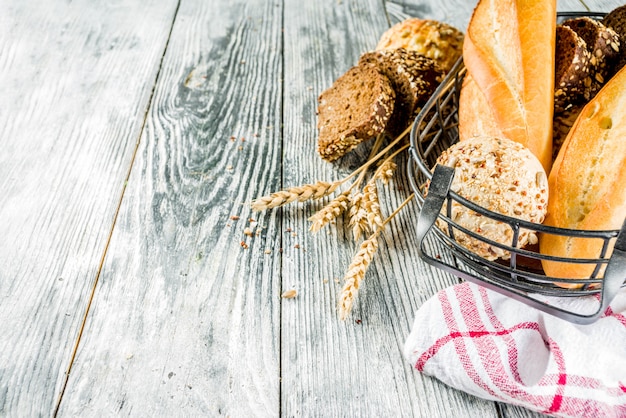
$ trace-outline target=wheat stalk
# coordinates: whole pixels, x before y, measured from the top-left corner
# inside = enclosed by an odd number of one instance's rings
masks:
[[[363,204],[364,196],[360,191],[350,196],[349,222],[349,226],[352,230],[355,241],[358,241],[363,233],[369,232],[369,224],[367,220],[367,212]]]
[[[378,189],[376,183],[376,176],[374,176],[366,185],[363,190],[363,200],[362,200],[364,209],[367,215],[367,221],[372,230],[376,231],[381,227],[383,222],[378,195]]]
[[[349,201],[349,191],[346,191],[334,199],[324,207],[308,219],[312,222],[309,230],[314,233],[315,233],[334,220],[347,210]]]
[[[377,233],[363,242],[349,267],[345,277],[345,284],[342,290],[339,301],[339,315],[341,320],[345,320],[347,316],[351,311],[354,300],[357,296],[360,285],[378,247]]]
[[[312,199],[319,199],[332,193],[342,184],[342,180],[330,183],[328,182],[319,181],[315,183],[292,187],[257,199],[252,202],[252,210],[259,211],[278,207],[296,201],[303,202]]]
[[[317,199],[328,195],[332,193],[342,184],[348,181],[357,175],[361,174],[361,178],[370,166],[388,152],[408,134],[410,126],[405,131],[396,138],[384,149],[371,158],[365,163],[343,179],[330,183],[321,181],[316,183],[293,187],[258,198],[252,201],[252,210],[256,211],[260,211],[277,207],[296,201],[303,202],[312,199]],[[354,187],[353,183],[350,189]]]
[[[349,267],[344,278],[345,284],[340,295],[338,308],[340,319],[345,320],[352,310],[353,303],[358,293],[361,283],[378,247],[378,236],[384,228],[400,211],[400,210],[414,198],[415,194],[412,194],[399,205],[394,211],[370,237],[361,244],[360,248]]]

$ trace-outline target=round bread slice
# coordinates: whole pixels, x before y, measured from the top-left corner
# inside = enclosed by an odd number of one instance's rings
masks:
[[[617,71],[626,65],[626,4],[613,10],[603,18],[602,23],[616,32],[620,39],[620,46],[619,57],[613,68],[613,73],[617,73]]]
[[[554,104],[556,113],[562,112],[569,107],[582,101],[584,91],[585,87],[584,80],[590,76],[590,69],[591,53],[588,51],[586,42],[575,32],[569,26],[557,25],[556,30],[555,69],[555,83]]]
[[[415,51],[400,48],[391,50],[375,51],[366,53],[360,58],[359,65],[373,66],[389,78],[396,93],[396,99],[394,111],[388,123],[387,130],[391,135],[396,136],[402,132],[410,125],[417,114],[435,90],[443,78],[444,74],[432,60]]]
[[[464,37],[463,33],[454,27],[440,21],[415,18],[409,18],[393,26],[382,35],[375,50],[385,50],[401,48],[415,51],[435,61],[446,74],[462,54],[462,48]]]
[[[588,49],[591,54],[590,65],[591,74],[584,81],[586,88],[584,94],[585,100],[590,101],[608,80],[609,73],[618,57],[620,44],[619,37],[615,32],[598,21],[587,17],[579,17],[564,21],[562,25],[569,27],[585,40]]]
[[[456,169],[450,190],[490,211],[535,223],[542,223],[546,215],[548,196],[548,184],[546,174],[541,163],[527,148],[518,143],[504,138],[488,137],[473,137],[454,144],[439,156],[437,163]],[[480,214],[453,200],[451,211],[452,221],[484,238],[501,244],[511,246],[515,231],[508,224]],[[510,253],[504,249],[455,230],[454,235],[459,244],[487,260],[504,259],[510,258]],[[537,243],[538,239],[535,233],[525,229],[520,229],[517,244],[518,248]],[[448,223],[437,220],[437,226],[448,234]],[[445,213],[446,207],[441,210]]]
[[[358,65],[351,68],[334,82],[332,86],[321,94],[318,99],[318,151],[321,157],[328,161],[333,161],[341,157],[354,148],[360,143],[383,132],[393,112],[395,99],[395,93],[390,80],[376,68],[371,66]]]

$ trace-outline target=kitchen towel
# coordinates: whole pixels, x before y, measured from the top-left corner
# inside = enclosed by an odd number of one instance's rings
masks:
[[[432,376],[455,388],[485,399],[523,406],[529,409],[554,416],[573,417],[626,417],[626,293],[623,289],[598,321],[590,325],[576,325],[539,311],[508,297],[468,282],[464,282],[441,291],[425,303],[418,311],[410,334],[404,348],[406,359],[419,371]],[[584,309],[586,304],[598,306],[597,299],[592,296],[565,301],[578,309]]]

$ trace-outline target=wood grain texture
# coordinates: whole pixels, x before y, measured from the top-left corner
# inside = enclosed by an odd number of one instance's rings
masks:
[[[180,5],[147,123],[103,271],[100,285],[60,411],[61,416],[107,415],[140,416],[276,416],[279,409],[280,223],[278,213],[250,214],[249,203],[256,194],[280,187],[281,130],[281,6],[279,2],[255,1],[181,1]],[[252,236],[243,234],[250,227]]]
[[[418,260],[416,249],[411,244],[415,239],[416,205],[411,205],[392,223],[381,239],[381,245],[365,278],[352,316],[345,322],[338,320],[337,301],[343,284],[341,280],[357,248],[340,219],[337,226],[313,236],[306,233],[308,226],[307,217],[322,206],[326,200],[283,211],[284,228],[296,232],[297,236],[284,235],[283,288],[298,288],[299,296],[283,303],[281,367],[282,371],[282,415],[287,416],[497,416],[493,404],[453,391],[437,381],[414,372],[402,357],[402,347],[417,307],[438,290],[456,282],[454,278],[434,270]],[[361,162],[358,154],[347,156],[336,164],[325,163],[316,154],[317,133],[315,112],[317,95],[359,59],[362,53],[373,48],[388,24],[380,1],[327,1],[305,2],[287,1],[285,7],[285,80],[284,155],[283,166],[285,186],[303,184],[319,179],[339,179]],[[382,197],[384,213],[390,213],[409,193],[401,165],[397,182]]]
[[[128,1],[121,4],[110,2],[62,1],[32,2],[4,1],[0,18],[0,145],[0,297],[0,416],[49,416],[55,405],[82,317],[106,242],[144,117],[174,12],[173,2]]]

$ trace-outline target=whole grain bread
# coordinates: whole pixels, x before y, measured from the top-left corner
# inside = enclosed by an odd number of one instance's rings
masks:
[[[615,31],[605,26],[599,21],[586,17],[579,17],[563,21],[563,25],[569,27],[585,40],[588,49],[591,54],[590,65],[591,73],[584,81],[586,89],[585,88],[584,97],[587,101],[591,100],[602,87],[607,80],[615,62],[618,58],[620,41],[618,36]]]
[[[626,65],[626,4],[611,11],[603,18],[602,23],[616,32],[620,39],[620,49],[619,56],[614,65],[613,72],[615,73]]]
[[[433,59],[441,68],[444,72],[448,72],[461,55],[464,36],[462,32],[450,25],[434,20],[415,18],[409,18],[393,26],[382,35],[375,50],[387,50],[401,48],[415,51],[426,57]]]
[[[556,29],[555,66],[555,83],[554,102],[555,112],[558,113],[562,112],[568,108],[581,102],[585,93],[585,84],[584,80],[590,76],[590,68],[591,54],[587,47],[585,40],[569,27],[559,24]]]
[[[395,94],[391,81],[374,66],[358,65],[350,68],[347,72],[337,79],[331,87],[321,93],[318,99],[318,152],[322,158],[328,161],[333,161],[341,157],[354,148],[360,143],[383,132],[393,112],[395,100]]]
[[[387,131],[394,136],[398,135],[412,123],[414,118],[432,94],[443,78],[444,74],[434,61],[415,51],[400,48],[396,49],[368,52],[360,58],[359,65],[371,66],[376,68],[390,79],[396,95],[396,100],[393,113],[387,126]]]

